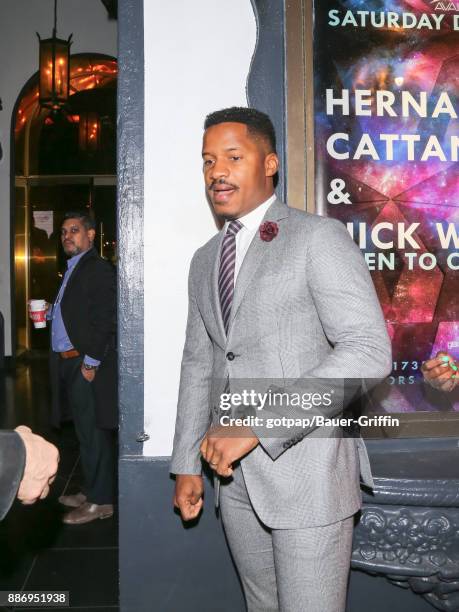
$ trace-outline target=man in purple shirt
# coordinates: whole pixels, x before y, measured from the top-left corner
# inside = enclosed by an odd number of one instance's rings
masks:
[[[61,230],[61,240],[64,252],[68,258],[66,272],[54,303],[48,310],[48,318],[51,322],[51,341],[50,364],[53,397],[52,424],[59,427],[63,414],[62,408],[64,401],[70,410],[80,445],[80,457],[84,480],[84,489],[72,495],[64,495],[59,498],[60,503],[73,509],[63,517],[63,522],[69,524],[80,524],[112,516],[115,492],[115,472],[116,460],[115,431],[118,425],[117,414],[116,304],[116,276],[112,265],[99,256],[93,246],[95,238],[95,221],[85,212],[70,212],[65,215]]]

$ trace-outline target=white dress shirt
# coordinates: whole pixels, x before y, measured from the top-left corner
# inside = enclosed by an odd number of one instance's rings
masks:
[[[234,283],[236,283],[237,276],[247,251],[261,224],[264,216],[269,207],[276,200],[276,196],[274,193],[270,198],[261,204],[256,208],[247,214],[237,219],[242,223],[243,226],[236,235],[236,256],[234,278]],[[230,221],[225,221],[225,235]]]

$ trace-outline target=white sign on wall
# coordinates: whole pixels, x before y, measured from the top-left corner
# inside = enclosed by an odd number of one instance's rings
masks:
[[[53,231],[53,211],[33,211],[33,216],[36,228],[46,231],[49,239]]]

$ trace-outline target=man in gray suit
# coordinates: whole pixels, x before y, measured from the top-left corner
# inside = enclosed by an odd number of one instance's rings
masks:
[[[175,504],[184,520],[196,519],[203,505],[202,458],[216,475],[216,496],[228,542],[242,582],[249,612],[339,612],[344,610],[352,541],[353,517],[360,507],[359,465],[368,485],[372,482],[365,448],[360,438],[343,437],[339,427],[302,427],[270,435],[263,426],[223,423],[220,399],[224,393],[240,390],[241,378],[254,382],[280,380],[296,389],[300,380],[384,378],[391,369],[390,342],[371,280],[362,256],[341,223],[293,209],[280,202],[274,194],[274,178],[278,170],[274,129],[268,117],[255,109],[235,108],[214,112],[206,118],[203,145],[204,179],[215,214],[225,221],[222,230],[194,254],[189,273],[189,306],[171,470],[176,475]],[[284,408],[277,406],[258,411],[270,416],[286,415]],[[326,411],[329,417],[343,410],[337,401]]]

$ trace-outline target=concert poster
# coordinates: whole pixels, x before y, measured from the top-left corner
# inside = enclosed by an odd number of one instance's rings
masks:
[[[381,401],[381,410],[397,413],[420,411],[459,411],[459,393],[450,394],[446,402],[438,400],[438,393],[428,393],[422,382],[421,363],[443,349],[459,359],[459,2],[404,0],[317,0],[314,5],[314,55],[315,193],[317,212],[341,220],[363,252],[384,313],[393,348],[393,369],[389,378],[389,391]]]

